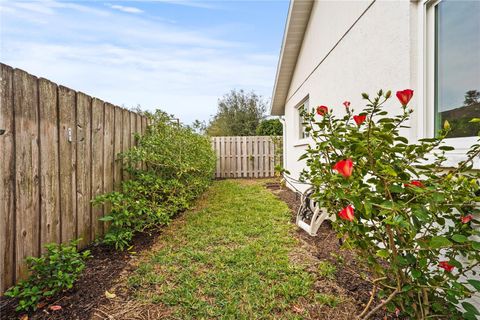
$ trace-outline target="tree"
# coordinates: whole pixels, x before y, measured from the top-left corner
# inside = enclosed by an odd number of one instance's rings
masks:
[[[190,128],[195,132],[202,135],[205,134],[207,127],[206,123],[205,121],[201,121],[197,119],[191,124]]]
[[[283,134],[283,128],[282,124],[278,118],[274,119],[268,119],[261,121],[256,130],[256,134],[258,135],[267,136],[282,136]]]
[[[470,90],[465,93],[465,97],[464,104],[466,106],[472,105],[478,103],[479,103],[480,97],[480,92],[476,90]]]
[[[211,136],[243,136],[256,135],[256,130],[266,110],[266,103],[262,97],[252,92],[247,93],[242,90],[233,90],[218,100],[218,108],[217,113],[210,122],[206,130],[207,134]]]

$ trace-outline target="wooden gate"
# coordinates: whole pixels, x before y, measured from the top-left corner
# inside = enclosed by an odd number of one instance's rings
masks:
[[[250,178],[273,177],[275,172],[274,168],[280,158],[279,154],[278,145],[281,145],[281,137],[261,136],[223,136],[221,137],[212,137],[212,146],[216,153],[217,158],[215,178]]]

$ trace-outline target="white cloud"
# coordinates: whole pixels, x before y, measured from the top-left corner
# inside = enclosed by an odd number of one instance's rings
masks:
[[[136,14],[141,13],[145,12],[144,11],[138,8],[134,7],[118,5],[108,5],[113,9],[118,10],[123,12]]]
[[[208,9],[212,9],[217,7],[215,6],[210,3],[204,2],[197,0],[151,0],[153,1],[167,3],[177,5],[187,6],[201,8]]]
[[[47,18],[35,8],[25,11],[7,2],[7,10],[15,10],[15,14],[2,14],[2,37],[1,58],[2,62],[29,72],[118,105],[135,106],[139,104],[146,109],[153,110],[158,107],[176,115],[187,124],[195,119],[205,120],[215,112],[218,98],[233,88],[253,89],[266,97],[270,96],[277,59],[275,54],[252,51],[250,45],[217,37],[218,31],[214,27],[207,30],[195,29],[146,18],[142,15],[125,15],[120,12],[64,2],[44,1],[49,11]],[[36,20],[44,21],[41,25]]]

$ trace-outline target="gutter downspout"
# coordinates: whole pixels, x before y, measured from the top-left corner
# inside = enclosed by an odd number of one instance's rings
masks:
[[[287,134],[286,122],[284,116],[280,116],[279,119],[282,124],[282,135],[283,133],[282,140],[282,148],[283,148],[282,152],[283,164],[283,168],[287,169],[287,163],[286,150],[287,152],[286,143],[286,137],[287,139],[286,132]]]

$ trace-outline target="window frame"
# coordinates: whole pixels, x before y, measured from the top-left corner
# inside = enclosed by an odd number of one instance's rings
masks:
[[[303,128],[300,114],[300,110],[303,106],[308,112],[309,104],[309,95],[306,95],[295,107],[295,115],[296,121],[295,130],[296,134],[295,139],[295,146],[301,146],[308,145],[309,137],[310,136],[307,136],[303,137],[304,130],[301,129]]]
[[[424,93],[423,100],[424,106],[423,114],[419,115],[418,125],[423,129],[417,131],[417,138],[431,138],[435,136],[435,126],[436,108],[435,104],[436,96],[436,43],[435,22],[436,24],[435,10],[436,6],[444,0],[423,0],[423,5],[420,6],[422,11],[419,16],[424,18],[420,20],[419,28],[420,26],[419,34],[423,34],[421,40],[419,56],[423,58],[419,71],[420,78],[418,83],[423,83]],[[445,144],[452,146],[456,149],[446,153],[448,159],[446,163],[447,166],[454,165],[461,161],[466,159],[466,153],[471,146],[477,142],[478,137],[467,137],[449,138],[445,139]],[[474,169],[480,169],[480,160],[476,160],[474,164]]]

